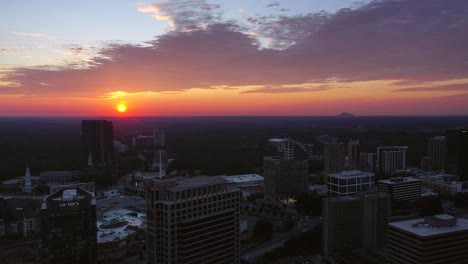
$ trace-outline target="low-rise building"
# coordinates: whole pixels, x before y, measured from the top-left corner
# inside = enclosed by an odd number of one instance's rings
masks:
[[[468,219],[458,218],[444,214],[421,218],[389,223],[388,246],[388,261],[393,264],[400,263],[429,264],[462,263],[466,263],[468,258]]]

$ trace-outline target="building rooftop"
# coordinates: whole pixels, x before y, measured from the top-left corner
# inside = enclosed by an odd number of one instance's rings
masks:
[[[223,178],[228,182],[231,183],[246,183],[256,181],[263,181],[264,179],[265,178],[257,174],[245,174],[243,175],[224,176],[219,176]]]
[[[339,173],[334,173],[328,174],[328,176],[341,179],[353,178],[366,177],[375,176],[375,174],[374,173],[359,171],[361,170],[350,170],[346,171],[343,171]]]
[[[468,231],[468,220],[463,218],[456,218],[452,216],[445,214],[433,216],[433,220],[445,222],[446,221],[450,223],[456,223],[453,225],[445,225],[437,227],[429,224],[426,219],[422,218],[408,220],[389,223],[390,226],[394,227],[421,237],[426,237],[447,234],[463,231]]]
[[[214,185],[225,183],[227,183],[227,181],[223,178],[219,176],[198,176],[196,177],[185,178],[177,180],[176,181],[176,185],[168,188],[166,189],[173,191],[177,191],[187,189],[191,189],[197,187],[209,186]]]
[[[103,243],[110,242],[127,238],[130,235],[136,232],[136,229],[144,230],[145,228],[146,214],[140,213],[132,210],[126,209],[117,209],[115,210],[110,210],[103,213],[103,217],[97,220],[97,226],[98,230],[97,235],[97,243]]]
[[[397,177],[393,178],[384,180],[380,180],[377,182],[382,183],[388,184],[395,185],[406,183],[409,182],[419,182],[420,180],[415,178],[407,177]]]

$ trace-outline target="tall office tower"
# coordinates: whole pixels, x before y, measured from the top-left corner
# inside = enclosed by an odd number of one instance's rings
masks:
[[[455,165],[457,169],[457,173],[461,181],[468,181],[468,129],[452,129],[446,131],[446,138],[447,142],[446,142],[448,150],[448,157],[449,163]]]
[[[165,146],[165,130],[158,129],[154,129],[153,132],[154,141],[154,145],[157,146],[161,147]]]
[[[390,208],[389,197],[385,194],[377,192],[364,192],[353,196],[326,198],[323,201],[322,213],[323,219],[322,252],[325,258],[330,258],[334,254],[348,252],[355,250],[365,249],[365,250],[382,248],[386,245],[387,229],[388,220],[390,213]]]
[[[96,201],[93,194],[78,188],[63,188],[45,198],[41,208],[41,214],[43,229],[43,245],[46,252],[47,263],[96,263],[97,232],[96,223]]]
[[[378,147],[377,150],[378,168],[378,172],[379,176],[389,176],[393,174],[397,170],[401,170],[406,169],[406,156],[407,146],[386,146],[384,147]]]
[[[95,167],[103,168],[110,167],[113,163],[113,127],[111,121],[103,120],[82,120],[82,134],[81,132],[83,147],[83,160],[86,164],[91,165]]]
[[[228,264],[240,262],[239,221],[240,191],[236,188],[229,186],[225,180],[219,177],[208,177],[207,176],[181,179],[171,179],[159,181],[148,182],[146,186],[147,212],[147,237],[146,241],[148,263],[166,263],[183,264],[206,263],[223,263]]]
[[[26,170],[25,176],[24,179],[24,185],[23,192],[27,193],[31,193],[32,192],[32,188],[31,175],[29,165],[27,165]]]
[[[324,170],[325,174],[335,173],[342,172],[345,168],[345,148],[344,143],[335,138],[334,138],[329,142],[324,144]]]
[[[376,153],[367,153],[361,152],[360,155],[360,160],[362,163],[362,169],[360,170],[367,172],[375,172],[376,164]]]
[[[387,251],[388,263],[396,264],[403,263],[426,264],[465,263],[467,263],[468,257],[468,220],[463,218],[458,218],[445,214],[416,219],[388,223],[388,249]]]
[[[350,140],[347,145],[348,153],[347,151],[348,159],[348,170],[353,170],[358,169],[359,165],[360,151],[360,145],[359,140]]]
[[[421,181],[418,179],[406,177],[405,178],[401,177],[390,178],[392,179],[382,180],[378,180],[378,190],[385,193],[389,194],[391,201],[415,201],[421,199]]]
[[[436,137],[430,138],[428,142],[428,151],[429,167],[433,170],[442,170],[446,169],[446,140],[445,136],[438,136]]]
[[[374,189],[374,183],[375,175],[372,173],[364,172],[357,170],[350,171],[345,171],[338,173],[334,173],[326,175],[327,177],[328,196],[345,196],[352,195],[358,192],[370,191],[370,190]]]
[[[264,157],[263,166],[264,190],[265,198],[272,200],[287,200],[307,191],[308,175],[308,164],[307,160],[295,157],[294,152],[294,145],[298,146],[305,150],[304,146],[300,143],[289,138],[273,138],[268,141],[277,148],[279,156]]]

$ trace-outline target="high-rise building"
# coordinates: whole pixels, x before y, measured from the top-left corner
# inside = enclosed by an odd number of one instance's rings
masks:
[[[290,197],[295,197],[298,195],[307,191],[308,171],[308,164],[307,160],[286,159],[282,157],[264,157],[263,164],[264,190],[265,198],[273,200],[286,199]]]
[[[154,145],[154,136],[140,135],[139,135],[135,137],[132,137],[132,146],[135,147],[149,147]]]
[[[26,170],[26,171],[24,179],[24,186],[23,191],[26,193],[30,193],[32,192],[32,188],[31,175],[29,165],[27,165]]]
[[[146,242],[148,263],[170,263],[179,264],[208,263],[240,263],[239,224],[239,208],[241,195],[239,189],[231,186],[221,177],[205,177],[182,178],[148,182],[146,186],[147,212],[147,237]]]
[[[348,153],[347,151],[348,159],[348,170],[353,170],[358,169],[359,165],[360,153],[360,145],[359,140],[350,140],[347,145]]]
[[[409,220],[394,222],[388,224],[388,248],[387,252],[388,258],[388,263],[396,264],[403,263],[426,264],[465,263],[467,263],[468,257],[468,220],[463,218],[456,218],[452,216],[444,214]]]
[[[332,256],[337,253],[349,252],[356,250],[365,249],[365,250],[382,248],[386,245],[387,229],[388,220],[390,213],[389,197],[385,194],[377,192],[365,192],[351,196],[327,198],[323,199],[322,215],[323,219],[322,252],[325,258]]]
[[[113,150],[113,127],[111,121],[103,120],[82,120],[82,132],[81,132],[83,148],[83,162],[94,167],[103,168],[110,167],[113,163],[113,159],[114,155]]]
[[[154,143],[155,146],[164,147],[165,145],[165,130],[158,129],[154,129],[153,131]]]
[[[449,163],[455,165],[457,170],[457,173],[461,181],[468,181],[468,129],[451,129],[446,131],[446,141],[448,152],[448,159]]]
[[[45,251],[45,255],[48,263],[96,263],[97,232],[96,225],[96,201],[93,194],[78,188],[63,188],[45,198],[41,208],[41,214],[43,229],[43,244]]]
[[[433,170],[445,170],[446,168],[446,140],[445,136],[436,136],[438,137],[433,137],[429,139],[428,144],[428,156],[429,168]]]
[[[378,190],[385,193],[389,194],[391,201],[415,201],[421,199],[421,181],[418,179],[406,177],[396,177],[391,179],[381,180],[378,181]]]
[[[339,173],[332,173],[327,175],[327,181],[326,181],[328,189],[328,196],[345,196],[352,195],[358,192],[370,191],[370,190],[374,189],[374,183],[375,175],[372,173],[364,172],[357,170],[350,171],[343,171]]]
[[[360,159],[362,163],[362,168],[361,170],[368,172],[375,172],[376,164],[376,153],[369,153],[361,152],[360,155]]]
[[[378,168],[378,172],[379,176],[389,176],[393,174],[397,170],[402,170],[406,169],[406,156],[407,146],[386,146],[384,147],[378,147],[377,150]]]
[[[345,168],[345,148],[344,143],[335,138],[334,137],[331,141],[324,144],[324,174],[337,173],[343,171]]]

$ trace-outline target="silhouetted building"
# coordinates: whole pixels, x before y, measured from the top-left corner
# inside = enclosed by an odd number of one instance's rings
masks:
[[[361,170],[363,171],[370,172],[375,172],[376,166],[376,153],[369,153],[361,152],[360,155],[360,160],[363,162]]]
[[[352,170],[359,169],[360,149],[360,145],[359,140],[350,140],[347,145],[348,153],[347,151],[348,159],[348,170]]]
[[[327,175],[327,180],[328,196],[345,196],[352,195],[358,192],[369,191],[374,189],[374,184],[375,176],[373,173],[358,171],[360,170],[352,170],[350,171],[343,171],[339,173],[332,173]]]
[[[457,173],[460,177],[460,181],[468,181],[468,129],[451,129],[446,131],[446,142],[448,150],[448,157],[449,163],[454,164],[457,169]]]
[[[238,189],[228,185],[222,177],[209,177],[205,176],[181,179],[172,179],[148,182],[146,186],[147,212],[147,237],[146,242],[148,263],[173,263],[177,264],[208,263],[239,263],[240,259],[239,228],[240,193]]]
[[[265,157],[263,161],[264,192],[265,198],[275,200],[286,199],[290,197],[295,197],[298,195],[307,191],[308,171],[308,164],[307,160],[286,159],[282,157]]]
[[[47,263],[96,263],[97,230],[96,225],[96,201],[94,195],[88,192],[78,188],[64,188],[44,198],[41,210],[43,230],[43,244]]]
[[[388,262],[394,264],[406,263],[423,264],[467,263],[468,259],[468,220],[462,218],[458,218],[445,214],[416,219],[388,223],[388,248],[387,252],[388,258]]]
[[[335,138],[333,138],[330,142],[324,143],[324,174],[337,173],[345,170],[345,147],[344,143]]]
[[[364,249],[366,250],[383,248],[386,244],[388,219],[390,214],[390,208],[389,197],[385,194],[377,192],[365,192],[351,196],[327,198],[323,199],[322,215],[323,219],[322,252],[324,257],[328,258],[334,254]]]
[[[391,179],[381,180],[378,181],[378,190],[385,193],[389,194],[391,201],[415,201],[421,199],[421,181],[418,179],[406,177],[396,177]]]
[[[437,136],[439,137],[434,137],[429,139],[428,144],[428,165],[430,169],[435,170],[445,170],[446,168],[446,140],[445,136]]]
[[[165,137],[165,130],[158,129],[154,129],[153,131],[154,143],[155,146],[164,147],[165,145],[166,140]]]
[[[402,170],[406,169],[406,156],[407,146],[386,146],[384,147],[378,147],[377,150],[378,168],[378,172],[379,176],[389,176],[393,174],[397,170]]]
[[[113,127],[111,121],[103,120],[82,120],[82,130],[81,137],[82,135],[83,153],[83,161],[89,166],[101,168],[111,167],[113,163]]]
[[[139,135],[137,136],[132,138],[132,146],[135,147],[149,147],[154,145],[154,136],[151,136]]]

